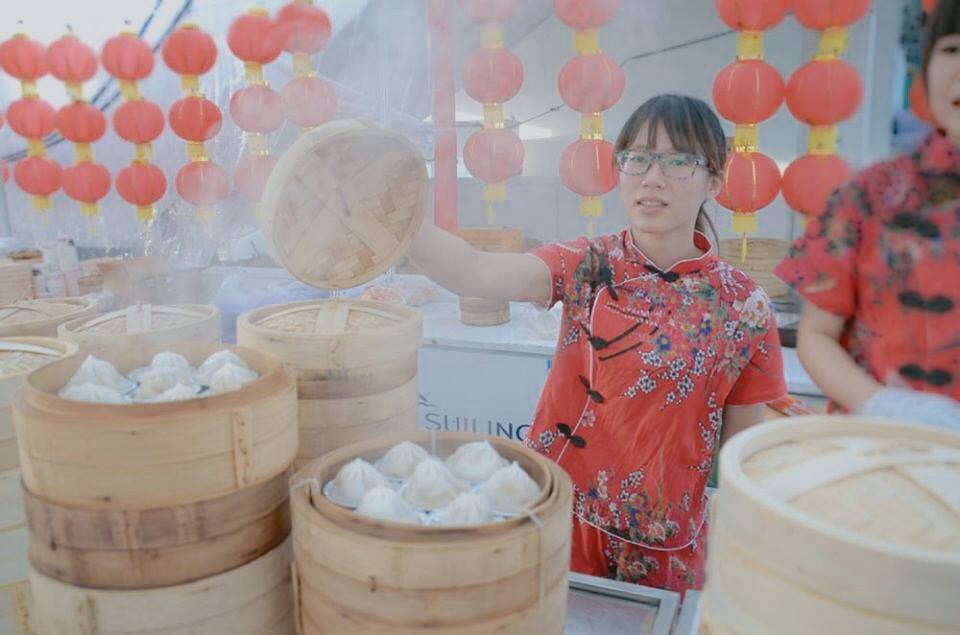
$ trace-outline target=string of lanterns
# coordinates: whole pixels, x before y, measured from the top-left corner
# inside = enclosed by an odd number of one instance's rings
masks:
[[[286,118],[306,131],[333,119],[338,107],[338,97],[335,89],[328,81],[318,77],[310,57],[322,50],[330,39],[332,28],[330,19],[326,12],[315,6],[308,0],[295,0],[281,7],[276,16],[276,22],[284,50],[292,54],[294,78],[287,82],[281,92],[282,109]]]

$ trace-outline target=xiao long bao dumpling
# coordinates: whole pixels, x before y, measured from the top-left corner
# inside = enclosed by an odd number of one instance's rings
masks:
[[[490,501],[485,495],[474,492],[460,493],[450,505],[436,513],[435,520],[438,525],[475,525],[490,522],[492,518]]]
[[[160,367],[147,370],[140,378],[140,384],[135,394],[135,398],[140,401],[147,401],[155,399],[165,392],[183,382],[183,375],[182,371],[175,367]]]
[[[359,514],[377,519],[410,524],[422,524],[420,516],[395,490],[388,487],[374,487],[365,493],[355,511]]]
[[[420,446],[408,441],[404,441],[392,447],[378,462],[378,467],[382,473],[392,478],[401,479],[407,479],[418,465],[429,457],[428,452]]]
[[[124,404],[130,403],[129,400],[116,390],[112,388],[92,383],[79,384],[69,385],[60,392],[61,397],[71,401],[75,401],[95,403]]]
[[[224,365],[212,374],[210,377],[209,385],[212,393],[217,394],[238,390],[246,383],[258,377],[257,373],[247,368],[228,363]]]
[[[213,374],[219,370],[224,366],[230,364],[245,369],[250,370],[246,363],[237,355],[233,351],[227,350],[223,350],[212,354],[201,365],[198,369],[196,374],[198,381],[205,385],[209,385]]]
[[[173,367],[183,369],[190,371],[191,367],[189,361],[183,356],[170,351],[165,351],[155,355],[152,359],[150,366],[151,368],[168,367]]]
[[[197,397],[197,393],[195,389],[181,383],[179,383],[165,391],[156,397],[155,402],[165,402],[189,400]]]
[[[463,491],[467,490],[467,484],[455,478],[444,463],[437,459],[430,458],[419,463],[416,467],[403,489],[403,496],[410,504],[419,509],[431,511],[444,506],[451,502]]]
[[[462,444],[446,461],[447,465],[455,476],[472,483],[478,483],[487,479],[500,468],[506,466],[507,462],[487,440]]]
[[[389,483],[388,479],[374,468],[370,463],[362,459],[357,458],[342,467],[335,478],[333,486],[335,501],[351,507],[356,506],[367,492],[376,487],[387,487]]]
[[[530,507],[540,494],[540,487],[517,462],[513,463],[496,471],[489,479],[480,485],[478,491],[488,496],[491,501],[494,511],[513,514],[522,512]]]
[[[133,386],[133,382],[120,374],[114,366],[110,363],[90,355],[84,361],[68,383],[68,386],[80,386],[84,384],[93,384],[104,387],[110,388],[120,393],[128,392]]]

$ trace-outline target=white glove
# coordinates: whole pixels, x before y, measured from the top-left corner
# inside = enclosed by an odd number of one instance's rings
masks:
[[[902,388],[887,387],[880,390],[857,410],[857,414],[896,420],[906,423],[919,423],[941,427],[956,432],[960,432],[960,403],[943,395],[928,393]]]

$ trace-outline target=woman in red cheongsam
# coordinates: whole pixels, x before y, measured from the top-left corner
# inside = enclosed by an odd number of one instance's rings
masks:
[[[924,67],[930,107],[943,128],[931,133],[913,153],[868,167],[832,196],[824,212],[813,221],[775,272],[808,300],[802,312],[797,351],[810,376],[834,402],[832,407],[863,414],[944,426],[960,431],[960,307],[960,109],[960,1],[941,0],[931,22]]]
[[[460,295],[563,305],[561,331],[555,359],[525,443],[559,463],[571,476],[575,486],[573,570],[680,591],[702,586],[706,528],[706,489],[717,442],[763,419],[763,403],[785,394],[778,337],[770,300],[750,278],[719,259],[705,230],[712,228],[702,206],[720,190],[726,142],[718,119],[702,100],[666,94],[642,104],[626,123],[616,143],[622,200],[629,226],[618,234],[549,245],[528,254],[495,254],[476,251],[458,238],[432,227],[424,228],[413,249],[414,260],[428,276]]]

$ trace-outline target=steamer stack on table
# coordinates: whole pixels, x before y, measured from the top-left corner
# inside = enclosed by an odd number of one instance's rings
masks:
[[[185,401],[118,405],[67,401],[56,394],[78,368],[86,355],[75,355],[32,373],[14,400],[14,409],[29,530],[30,583],[34,598],[36,627],[41,634],[175,633],[234,634],[292,633],[292,597],[290,588],[288,532],[290,527],[287,478],[298,448],[295,375],[274,356],[237,347],[233,351],[260,376],[239,390]],[[194,367],[223,346],[192,343],[112,350],[104,357],[124,373],[148,364],[154,354],[168,349],[185,356]]]
[[[706,585],[703,596],[701,635],[745,635],[835,633],[851,635],[944,635],[960,631],[960,435],[928,427],[841,417],[811,417],[760,425],[733,437],[720,454],[720,487],[711,518]]]
[[[49,338],[23,338],[0,338],[0,632],[16,635],[27,635],[31,634],[30,619],[31,608],[27,580],[27,532],[20,478],[19,462],[11,409],[12,396],[26,380],[27,375],[34,370],[76,352],[76,345]]]
[[[509,302],[466,297],[461,297],[459,301],[461,314],[461,322],[466,325],[473,326],[494,326],[508,323],[511,319],[510,306]],[[523,246],[523,235],[521,229],[497,229],[480,228],[476,229],[461,229],[460,236],[478,250],[490,252],[498,252],[521,253]]]
[[[781,299],[788,295],[789,287],[773,273],[774,268],[786,257],[790,244],[784,240],[764,238],[749,238],[747,241],[748,255],[745,261],[741,261],[742,239],[725,240],[720,242],[719,250],[721,258],[733,266],[741,270],[756,281],[772,299]]]

